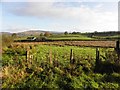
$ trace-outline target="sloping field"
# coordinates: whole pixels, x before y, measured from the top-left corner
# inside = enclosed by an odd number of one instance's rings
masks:
[[[45,45],[55,45],[62,46],[66,45],[73,46],[79,46],[92,47],[111,47],[111,48],[116,46],[116,41],[56,41],[52,42],[16,42],[12,44],[24,45],[22,44],[34,45],[38,44]]]

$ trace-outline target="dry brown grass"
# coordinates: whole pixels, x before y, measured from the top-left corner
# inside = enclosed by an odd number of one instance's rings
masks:
[[[16,42],[12,44],[17,45],[55,45],[62,46],[66,45],[71,46],[79,46],[92,47],[113,47],[113,49],[116,45],[116,42],[114,41],[56,41],[54,42]]]

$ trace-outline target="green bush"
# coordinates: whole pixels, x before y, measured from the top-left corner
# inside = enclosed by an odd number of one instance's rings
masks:
[[[10,36],[6,35],[2,35],[2,47],[5,47],[11,45],[12,41],[13,43],[13,38]]]

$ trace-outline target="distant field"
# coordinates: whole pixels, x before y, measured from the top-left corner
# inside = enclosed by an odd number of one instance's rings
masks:
[[[46,40],[49,41],[55,41],[53,40],[58,41],[73,41],[86,40],[93,40],[95,38],[91,38],[83,35],[74,35],[68,34],[70,35],[59,34],[61,35],[57,34],[59,35],[52,35],[48,37],[46,37]],[[20,37],[18,38],[14,39],[16,40],[26,40],[28,38],[26,37]],[[34,36],[39,38],[41,37],[39,36]],[[44,37],[43,35],[42,37]]]
[[[92,41],[97,40],[110,40],[108,41],[112,40],[115,40],[120,39],[120,35],[108,36],[96,36],[88,37],[87,35],[77,34],[70,34],[66,35],[62,34],[54,34],[52,35],[47,37],[43,36],[35,36],[33,37],[41,38],[45,37],[44,41],[90,41],[94,40]],[[24,37],[20,37],[13,39],[17,41],[18,39],[18,41],[22,40],[26,40],[28,39],[26,38],[30,36],[23,36]],[[40,39],[39,41],[41,41]]]
[[[22,37],[14,38],[14,40],[26,40],[27,38],[27,36]]]
[[[99,39],[107,39],[111,40],[116,39],[120,39],[120,35],[115,35],[113,36],[94,36],[94,38]]]
[[[20,45],[24,44],[27,45],[25,44],[29,45],[34,44],[32,45],[37,44],[35,45],[39,44],[42,45],[40,44],[45,45],[53,45],[62,46],[66,45],[71,46],[79,46],[92,47],[115,47],[116,46],[116,42],[114,41],[55,41],[53,42],[17,42],[13,43],[16,44]]]
[[[54,35],[48,38],[48,40],[71,40],[69,41],[75,40],[73,41],[78,40],[91,40],[93,39],[83,35],[73,35],[69,34],[71,35]]]

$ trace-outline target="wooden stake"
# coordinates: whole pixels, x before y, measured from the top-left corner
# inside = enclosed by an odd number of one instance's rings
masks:
[[[100,52],[99,54],[99,50],[100,49],[96,48],[96,64],[100,63],[99,62],[99,58],[100,54],[99,56]]]
[[[116,49],[119,50],[120,50],[119,44],[119,40],[117,41],[116,42]]]
[[[117,53],[118,57],[118,61],[117,61],[119,64],[120,60],[120,46],[118,45],[120,45],[119,41],[120,40],[116,41],[116,48],[115,49]]]
[[[70,55],[70,64],[72,64],[73,56],[73,50],[71,48]]]

